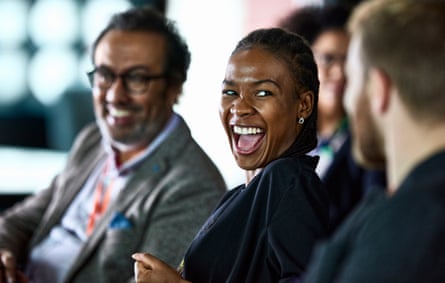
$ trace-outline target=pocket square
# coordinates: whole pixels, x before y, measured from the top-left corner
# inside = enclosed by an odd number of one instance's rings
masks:
[[[127,229],[132,228],[133,225],[132,225],[131,221],[127,218],[121,213],[119,212],[115,212],[109,226],[110,229]]]

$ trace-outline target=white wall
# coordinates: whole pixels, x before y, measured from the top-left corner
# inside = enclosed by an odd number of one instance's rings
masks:
[[[244,9],[243,2],[239,0],[212,1],[206,0],[170,0],[167,12],[168,17],[176,21],[179,29],[189,45],[192,55],[192,61],[188,79],[185,85],[184,93],[176,110],[183,116],[190,126],[194,137],[215,162],[223,174],[230,189],[244,181],[244,174],[236,164],[231,153],[226,135],[219,118],[218,109],[221,92],[221,84],[223,79],[228,58],[237,41],[243,36],[244,16]]]

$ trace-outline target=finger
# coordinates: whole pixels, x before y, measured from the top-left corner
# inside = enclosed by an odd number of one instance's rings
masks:
[[[16,267],[15,258],[11,252],[7,251],[3,251],[0,257],[0,261],[2,264],[3,271],[2,278],[3,279],[7,280],[6,281],[5,283],[15,283]]]
[[[141,263],[145,268],[152,269],[152,268],[156,263],[156,258],[147,253],[136,253],[132,255],[132,258],[136,261]]]
[[[148,280],[149,276],[153,269],[143,266],[143,263],[139,261],[135,261],[134,266],[134,278],[137,283],[140,282],[145,282]]]
[[[21,282],[26,283],[28,282],[26,278],[24,276],[25,280],[21,279],[23,281],[19,281],[17,282],[15,279],[15,273],[14,271],[10,272],[7,272],[3,267],[1,268],[0,269],[0,283],[20,283]]]
[[[145,264],[139,261],[135,261],[134,265],[134,269],[137,270],[152,270],[151,266],[149,266],[143,265]]]
[[[0,261],[2,266],[7,269],[14,269],[16,268],[15,263],[15,258],[14,256],[11,252],[7,251],[3,251],[0,255]]]

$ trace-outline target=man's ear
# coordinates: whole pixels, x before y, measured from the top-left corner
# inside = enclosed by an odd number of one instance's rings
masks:
[[[171,81],[173,82],[169,82],[169,84],[167,88],[167,99],[171,105],[174,105],[178,103],[179,96],[180,96],[183,90],[183,84],[175,81]]]
[[[369,78],[368,82],[368,86],[369,90],[368,93],[370,96],[370,101],[371,107],[373,111],[379,114],[383,113],[387,111],[390,105],[391,87],[392,87],[391,80],[387,74],[382,70],[378,68],[371,68],[368,73]]]

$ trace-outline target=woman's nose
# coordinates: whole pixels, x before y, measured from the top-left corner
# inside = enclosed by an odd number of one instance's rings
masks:
[[[230,109],[230,113],[239,117],[248,115],[254,112],[254,110],[250,103],[247,102],[245,98],[239,97],[232,105],[232,106]]]
[[[343,60],[342,62],[341,62],[338,61],[331,65],[329,70],[331,78],[338,80],[343,80],[346,78],[344,64]]]

